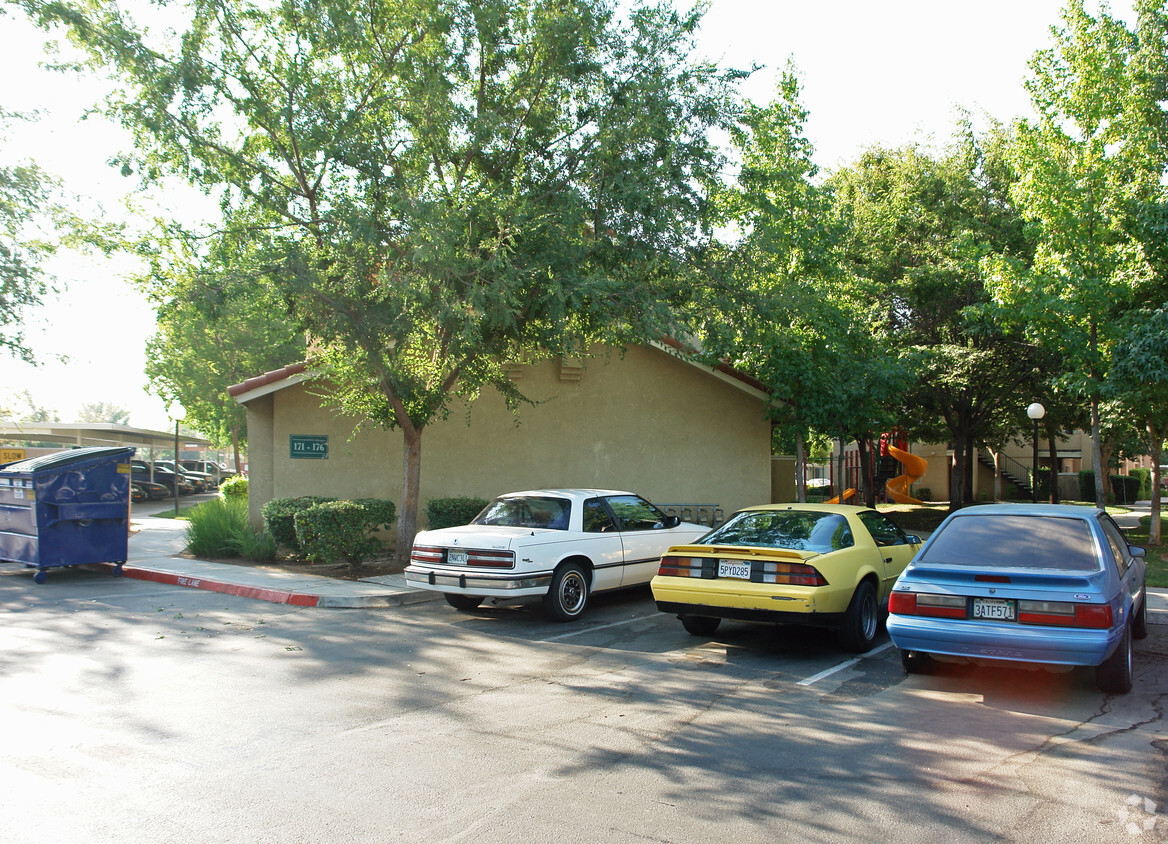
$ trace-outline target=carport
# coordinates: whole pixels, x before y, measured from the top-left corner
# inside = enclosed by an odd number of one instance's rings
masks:
[[[149,455],[143,459],[153,462],[155,449],[175,449],[176,432],[142,429],[114,423],[72,423],[19,421],[7,419],[0,421],[0,450],[6,453],[0,457],[1,464],[76,447],[103,446],[132,446]],[[180,434],[176,437],[180,453],[197,453],[199,459],[206,459],[206,453],[212,450],[212,443],[205,438]],[[23,454],[12,456],[13,449],[23,449]]]

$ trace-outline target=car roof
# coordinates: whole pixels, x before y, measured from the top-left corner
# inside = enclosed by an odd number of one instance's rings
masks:
[[[974,515],[981,516],[1010,515],[1043,516],[1094,520],[1105,513],[1102,509],[1089,505],[1078,505],[1039,503],[1005,503],[999,504],[972,505],[950,514],[948,518]]]
[[[546,488],[505,493],[496,497],[500,498],[546,496],[553,496],[568,497],[576,499],[583,499],[601,496],[626,495],[634,495],[635,493],[620,490],[585,488]]]

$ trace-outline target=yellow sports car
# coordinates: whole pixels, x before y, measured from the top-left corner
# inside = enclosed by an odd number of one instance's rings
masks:
[[[723,619],[771,623],[836,627],[842,646],[857,653],[871,648],[877,634],[880,606],[886,605],[894,583],[921,546],[921,538],[906,533],[877,511],[857,506],[826,504],[773,504],[738,511],[725,523],[692,544],[670,547],[650,585],[659,610],[677,614],[686,630],[695,635],[711,636]]]

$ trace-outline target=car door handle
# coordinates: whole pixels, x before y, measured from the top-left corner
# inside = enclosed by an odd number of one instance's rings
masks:
[[[886,557],[888,558],[884,558],[884,562],[886,563],[890,563],[894,560],[893,559],[892,557]]]

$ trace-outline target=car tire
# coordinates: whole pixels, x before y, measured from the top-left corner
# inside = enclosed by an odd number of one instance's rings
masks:
[[[1147,627],[1147,609],[1146,604],[1147,598],[1146,587],[1141,590],[1141,598],[1138,609],[1134,612],[1132,623],[1132,639],[1141,640],[1146,638],[1148,634]]]
[[[691,634],[696,636],[707,637],[712,635],[716,631],[720,624],[721,618],[713,617],[690,615],[680,615],[679,618],[685,630]]]
[[[558,621],[565,622],[576,620],[583,612],[589,595],[589,584],[587,575],[583,567],[577,563],[565,563],[555,570],[549,590],[543,599],[545,608],[550,615]]]
[[[844,648],[855,653],[862,653],[871,649],[876,637],[879,621],[879,609],[875,590],[870,581],[865,580],[858,585],[845,614],[843,624],[839,631],[839,641]]]
[[[1114,652],[1102,663],[1096,667],[1096,683],[1102,691],[1113,694],[1126,694],[1132,689],[1132,625],[1125,625],[1120,643]]]
[[[934,663],[930,654],[926,652],[907,650],[901,650],[900,652],[903,669],[906,674],[926,674],[931,673]]]
[[[448,604],[458,610],[463,611],[472,611],[478,608],[484,599],[484,596],[478,596],[448,593],[444,593],[444,597]]]

